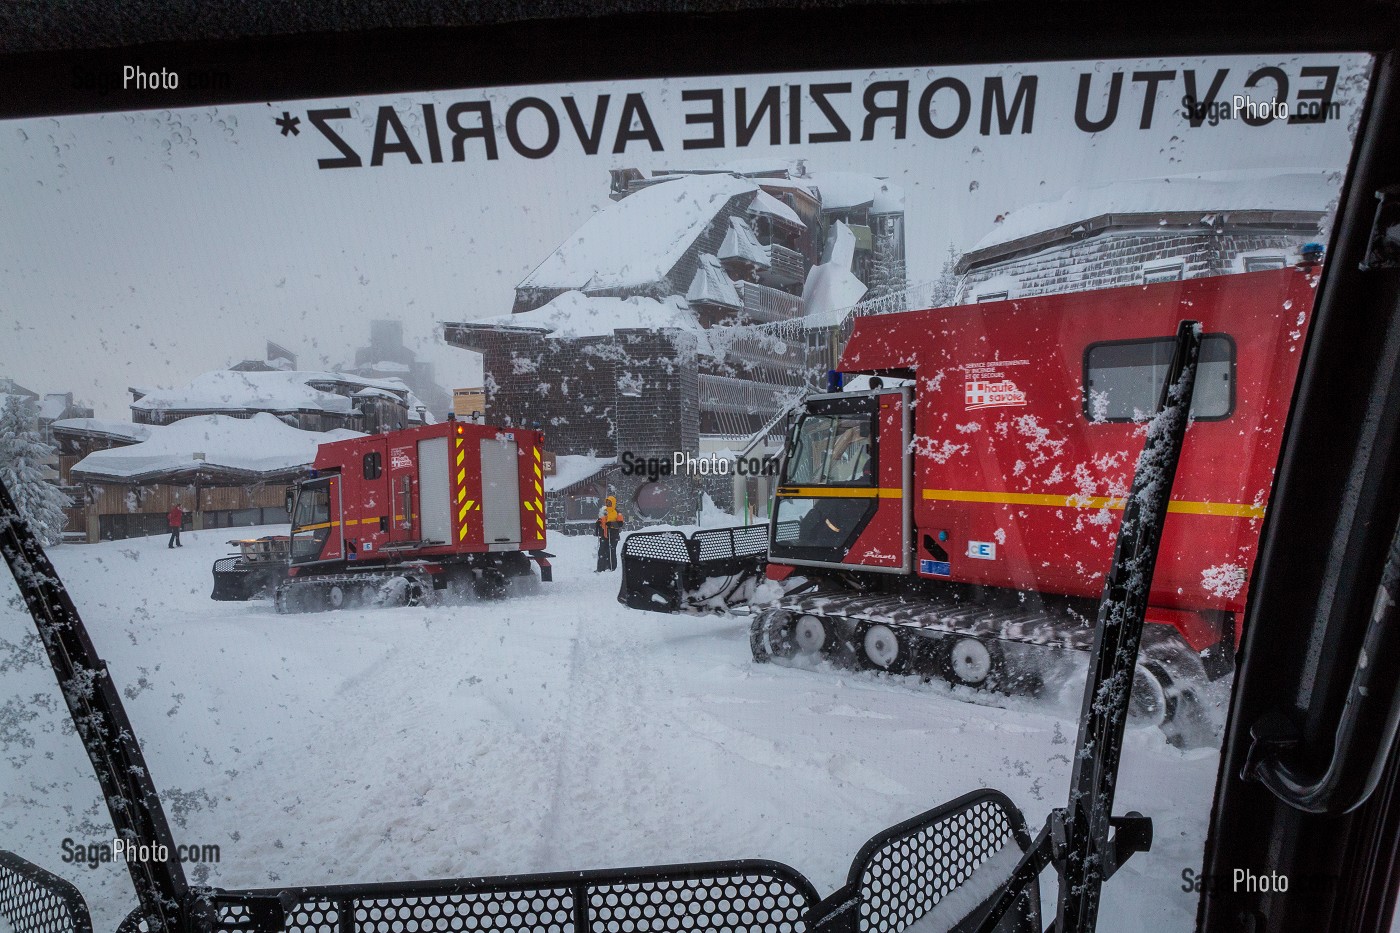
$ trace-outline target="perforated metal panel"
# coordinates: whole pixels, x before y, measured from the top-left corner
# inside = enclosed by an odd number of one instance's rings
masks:
[[[700,560],[762,555],[768,553],[767,526],[748,526],[744,527],[703,530],[697,532],[692,536],[692,541]]]
[[[92,927],[89,912],[81,895],[73,885],[10,852],[0,851],[0,914],[16,933],[91,933]]]
[[[859,929],[865,933],[899,933],[929,912],[941,900],[966,881],[977,868],[1008,845],[1023,851],[1031,842],[1020,813],[1001,793],[982,791],[964,797],[889,830],[867,843],[852,866],[851,881],[859,884]]]
[[[690,553],[684,534],[676,531],[631,534],[625,539],[623,547],[624,556],[634,556],[648,559],[672,561],[679,563],[689,563]]]
[[[296,889],[292,891],[218,892],[212,898],[217,930],[242,933],[268,928],[257,920],[277,898],[290,898],[285,925],[273,927],[291,933],[680,933],[697,930],[731,933],[805,933],[802,917],[818,898],[808,881],[785,866],[766,862],[731,862],[649,869],[400,884]]]
[[[810,903],[789,881],[770,877],[740,874],[713,878],[690,878],[593,887],[588,893],[592,933],[680,933],[684,931],[761,931],[765,933],[796,933],[806,929],[801,919]]]

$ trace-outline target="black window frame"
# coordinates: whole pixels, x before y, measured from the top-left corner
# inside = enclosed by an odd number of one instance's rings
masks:
[[[1138,423],[1136,419],[1125,417],[1094,418],[1090,408],[1090,357],[1093,351],[1102,347],[1173,342],[1176,338],[1169,336],[1096,341],[1087,345],[1082,354],[1080,379],[1081,383],[1081,413],[1090,424],[1113,424]],[[1230,333],[1224,331],[1205,333],[1202,338],[1203,354],[1206,341],[1225,340],[1229,350],[1229,404],[1224,414],[1207,416],[1192,413],[1191,420],[1201,422],[1215,422],[1228,420],[1237,411],[1238,355],[1238,344]]]
[[[363,455],[362,462],[362,475],[363,479],[370,481],[378,479],[383,475],[381,454],[377,451],[372,451]]]

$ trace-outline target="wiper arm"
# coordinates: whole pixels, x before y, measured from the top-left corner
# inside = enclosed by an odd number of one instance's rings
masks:
[[[0,548],[37,627],[69,712],[99,781],[117,836],[125,842],[153,847],[152,854],[165,854],[165,859],[125,860],[151,933],[161,933],[190,928],[186,915],[189,889],[159,797],[131,725],[105,662],[99,657],[70,596],[33,533],[21,517],[9,491],[0,480]]]

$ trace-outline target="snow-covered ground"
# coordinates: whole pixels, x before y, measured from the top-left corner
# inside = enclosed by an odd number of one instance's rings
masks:
[[[945,688],[863,673],[797,670],[752,663],[742,619],[673,617],[631,611],[616,603],[617,574],[592,574],[594,540],[554,537],[555,582],[502,602],[277,616],[268,602],[212,603],[210,564],[229,550],[224,541],[258,528],[186,533],[184,549],[167,551],[163,536],[57,549],[53,555],[119,685],[180,842],[220,845],[219,863],[187,867],[198,881],[228,887],[381,881],[753,857],[781,860],[807,875],[824,894],[843,882],[852,855],[876,831],[971,789],[999,787],[1023,808],[1033,830],[1065,799],[1077,709],[1073,702],[1005,698],[1000,708],[966,703]],[[97,931],[111,931],[135,901],[120,867],[63,864],[62,840],[108,842],[112,832],[87,760],[65,721],[62,703],[8,575],[0,577],[0,844],[77,883],[92,907]],[[1178,752],[1149,729],[1130,733],[1116,810],[1137,809],[1155,818],[1155,851],[1135,858],[1107,885],[1104,930],[1192,930],[1196,900],[1182,891],[1182,869],[1198,869],[1217,758],[1212,751]]]

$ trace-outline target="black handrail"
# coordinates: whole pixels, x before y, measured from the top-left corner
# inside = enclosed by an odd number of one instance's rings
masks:
[[[1371,616],[1335,735],[1332,752],[1322,767],[1309,767],[1296,726],[1280,713],[1262,718],[1251,730],[1253,744],[1241,777],[1258,780],[1284,803],[1307,813],[1339,815],[1360,807],[1376,788],[1400,730],[1400,611],[1400,525],[1396,528],[1372,607]]]

